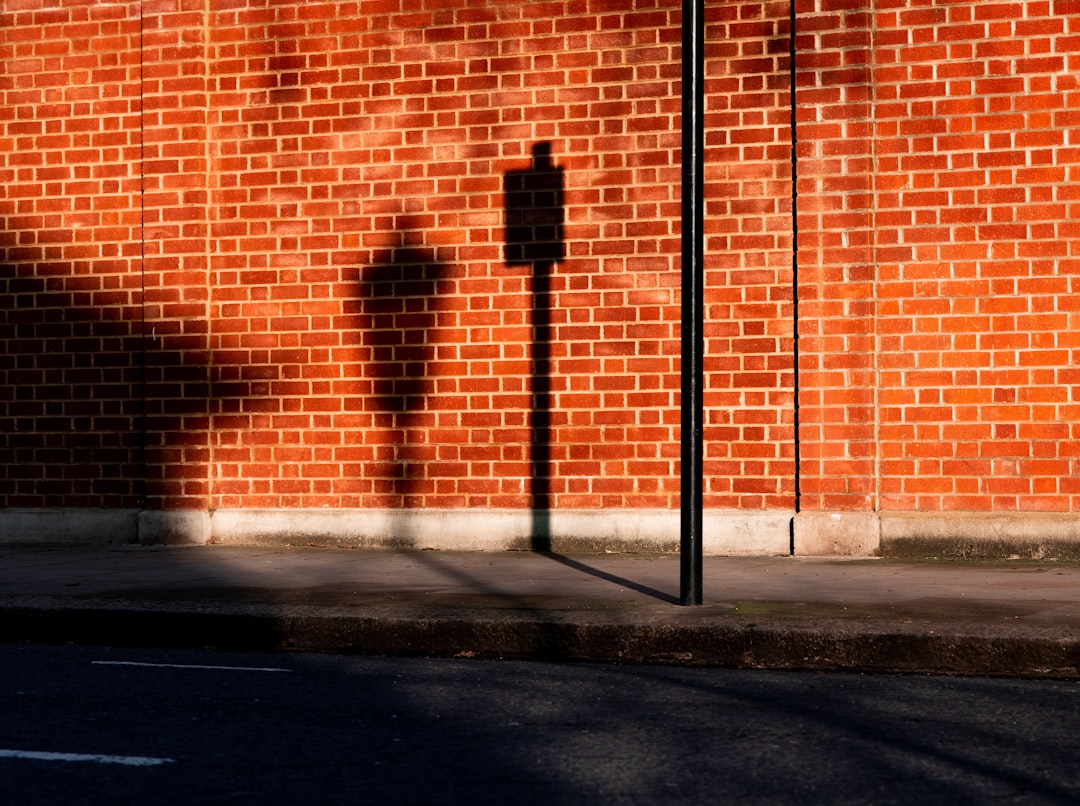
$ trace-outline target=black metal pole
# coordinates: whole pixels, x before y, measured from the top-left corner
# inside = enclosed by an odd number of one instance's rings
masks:
[[[684,0],[682,11],[682,225],[681,396],[681,514],[680,527],[681,605],[702,605],[703,508],[703,404],[704,306],[703,302],[704,142],[704,0]]]

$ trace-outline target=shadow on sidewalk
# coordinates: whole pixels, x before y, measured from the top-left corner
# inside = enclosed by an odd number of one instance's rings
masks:
[[[669,604],[679,604],[679,599],[675,596],[645,585],[599,570],[579,561],[563,555],[548,551],[537,552],[564,566],[594,577],[607,581]]]

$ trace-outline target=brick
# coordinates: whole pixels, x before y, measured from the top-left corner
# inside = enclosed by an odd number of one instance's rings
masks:
[[[143,35],[119,7],[37,4],[4,26],[0,162],[7,198],[8,259],[53,285],[2,288],[4,355],[34,359],[29,368],[0,368],[0,417],[29,416],[52,439],[49,460],[75,455],[73,424],[115,440],[142,408],[130,348],[140,342],[143,269],[152,355],[148,479],[128,451],[92,493],[62,482],[14,484],[4,503],[134,501],[143,485],[152,506],[527,506],[535,307],[550,321],[551,493],[556,506],[673,507],[676,503],[678,252],[679,9],[673,2],[594,3],[588,15],[561,1],[529,5],[436,0],[416,11],[394,2],[278,4],[272,11],[248,2],[213,0],[195,12],[170,1],[155,10]],[[1017,484],[994,488],[986,463],[948,464],[942,457],[983,455],[993,441],[1024,439],[1050,452],[1073,413],[1063,392],[1078,348],[1071,341],[1070,245],[1080,151],[1069,147],[1080,102],[1071,74],[1078,32],[1064,3],[877,5],[851,0],[830,7],[798,2],[800,408],[803,507],[1076,508],[1080,495],[1058,493],[1061,464],[1018,464]],[[791,179],[786,5],[712,2],[710,8],[708,247],[709,318],[710,506],[793,506]],[[531,145],[544,139],[564,174],[566,259],[555,268],[550,296],[532,298],[527,268],[503,266],[502,174],[529,166]],[[42,356],[48,311],[65,311],[67,363]],[[44,417],[73,382],[101,390],[97,408],[82,399]],[[341,449],[352,438],[381,451],[378,458]],[[920,439],[919,463],[888,462]],[[13,397],[30,384],[43,405]]]

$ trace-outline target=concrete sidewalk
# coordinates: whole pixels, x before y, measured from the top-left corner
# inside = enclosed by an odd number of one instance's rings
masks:
[[[704,606],[678,606],[679,560],[674,556],[612,555],[565,556],[524,552],[476,553],[308,548],[242,548],[210,545],[195,547],[0,547],[0,640],[424,655],[669,663],[752,667],[1066,677],[1080,677],[1080,565],[1032,561],[987,563],[803,558],[704,558]]]

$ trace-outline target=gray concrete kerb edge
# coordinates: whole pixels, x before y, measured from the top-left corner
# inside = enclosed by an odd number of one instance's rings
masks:
[[[747,624],[725,618],[701,623],[598,620],[580,611],[576,616],[482,611],[417,615],[393,611],[329,612],[321,608],[241,605],[208,605],[204,602],[108,602],[39,600],[0,605],[0,640],[136,646],[202,647],[243,650],[292,650],[393,655],[456,656],[466,649],[475,657],[659,663],[757,668],[1021,676],[1051,678],[1080,677],[1080,644],[1073,638],[1050,638],[1027,635],[986,635],[954,630],[880,629],[876,624],[792,623]]]

